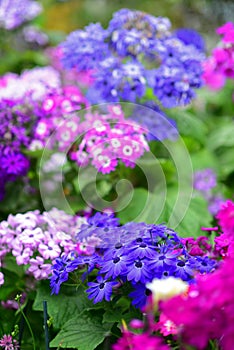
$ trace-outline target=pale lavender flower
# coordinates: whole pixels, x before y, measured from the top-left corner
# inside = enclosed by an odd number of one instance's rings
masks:
[[[39,15],[42,10],[41,4],[36,1],[28,0],[0,0],[0,27],[4,28],[7,30],[12,30],[18,27],[24,23],[24,22],[29,21]]]

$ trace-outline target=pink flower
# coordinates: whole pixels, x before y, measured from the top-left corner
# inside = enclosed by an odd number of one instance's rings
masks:
[[[10,335],[4,335],[0,341],[0,346],[5,348],[3,349],[6,350],[15,350],[19,349],[19,346],[17,341],[12,339],[12,336]]]
[[[114,171],[118,163],[117,159],[112,157],[111,156],[108,151],[104,151],[92,160],[92,164],[96,167],[98,171],[103,173],[104,174],[109,173],[112,171]]]
[[[52,260],[56,258],[60,255],[61,251],[61,250],[58,245],[53,242],[53,239],[46,244],[42,243],[39,244],[38,250],[44,259],[50,259]]]
[[[232,200],[227,200],[226,202],[221,205],[221,209],[220,210],[216,216],[223,232],[227,234],[234,235],[234,202],[230,201]]]
[[[177,327],[176,327],[175,323],[170,320],[166,317],[164,313],[161,313],[159,318],[159,322],[157,324],[157,328],[163,336],[174,335],[178,333]]]
[[[29,264],[30,262],[30,267],[28,268],[28,272],[32,274],[37,280],[43,279],[47,279],[51,272],[51,265],[49,264],[44,264],[44,259],[38,256],[34,259],[35,258],[30,259]]]
[[[160,338],[156,336],[151,336],[146,333],[140,334],[135,334],[128,331],[124,331],[123,334],[122,338],[119,339],[117,343],[113,345],[112,349],[115,350],[143,350],[141,349],[148,350],[169,350],[168,346],[162,342],[161,338]]]
[[[217,34],[222,35],[224,35],[223,40],[224,42],[229,43],[234,43],[234,24],[231,22],[227,22],[227,23],[220,27],[216,29]]]
[[[4,284],[4,276],[2,272],[0,272],[0,286]]]
[[[177,327],[178,333],[178,337],[182,340],[183,344],[194,346],[197,350],[204,350],[211,339],[218,341],[221,346],[222,350],[230,350],[226,344],[230,344],[231,338],[233,341],[234,323],[234,316],[233,312],[234,304],[234,296],[233,291],[234,285],[233,264],[234,262],[232,258],[225,258],[218,269],[214,272],[210,274],[197,276],[197,285],[191,286],[187,296],[181,296],[175,297],[167,301],[161,303],[160,308],[167,318],[174,322]]]

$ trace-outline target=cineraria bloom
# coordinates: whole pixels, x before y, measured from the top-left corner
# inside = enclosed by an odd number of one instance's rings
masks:
[[[185,245],[187,249],[189,254],[193,256],[202,256],[209,255],[211,252],[212,248],[211,244],[208,243],[209,239],[209,238],[205,236],[201,236],[196,239],[192,237],[183,238],[182,241]]]
[[[1,0],[0,5],[0,27],[4,28],[8,30],[12,30],[18,27],[24,23],[24,22],[32,20],[35,17],[42,11],[42,7],[41,4],[36,1],[28,0]]]
[[[124,282],[130,284],[133,289],[129,296],[133,299],[133,305],[142,308],[145,304],[150,291],[144,286],[155,278],[160,279],[164,279],[170,276],[179,277],[184,281],[191,283],[196,273],[207,273],[213,271],[216,267],[216,262],[207,256],[194,256],[190,255],[182,241],[174,231],[163,225],[157,225],[131,222],[121,226],[114,219],[112,214],[100,214],[88,219],[88,224],[82,225],[76,237],[78,242],[88,245],[91,238],[96,244],[96,252],[93,244],[94,254],[90,249],[90,256],[84,258],[74,252],[74,258],[73,269],[85,263],[88,269],[83,276],[83,280],[88,277],[91,271],[97,271],[97,276],[102,276],[103,280],[110,282],[114,282],[119,281],[119,289]],[[58,293],[61,284],[68,275],[67,265],[62,262],[66,257],[65,255],[60,262],[64,265],[58,268],[54,265],[51,280],[51,287],[53,292]],[[95,301],[102,301],[104,295],[102,292]],[[96,297],[96,294],[90,294],[89,298]],[[93,286],[98,289],[98,284]]]
[[[117,285],[118,285],[118,282],[112,281],[104,280],[102,276],[98,276],[97,278],[97,282],[89,282],[88,285],[91,288],[88,288],[86,292],[88,293],[88,298],[93,299],[93,302],[96,303],[102,301],[104,298],[106,301],[110,301],[112,292],[112,288]]]
[[[216,29],[216,33],[223,36],[221,43],[212,51],[212,56],[207,59],[204,63],[204,71],[203,78],[205,82],[211,89],[215,90],[219,90],[224,86],[226,79],[234,79],[234,33],[234,25],[231,21]]]
[[[178,332],[176,325],[170,320],[162,313],[160,313],[159,320],[156,325],[156,329],[160,331],[160,333],[164,336],[172,335],[176,335]]]
[[[29,25],[24,27],[22,32],[24,39],[27,43],[42,46],[48,44],[49,39],[47,35],[36,27],[32,25]]]
[[[234,257],[233,253],[234,243],[234,236],[227,233],[224,233],[214,239],[215,243],[214,252],[219,256],[224,257],[228,256],[230,257]]]
[[[234,202],[230,200],[227,200],[226,202],[221,205],[221,208],[216,216],[216,217],[218,220],[218,222],[224,234],[227,234],[232,236],[234,233]]]
[[[174,34],[182,41],[187,45],[192,45],[196,47],[199,50],[204,52],[205,50],[205,44],[204,40],[200,34],[196,31],[194,29],[188,28],[179,28],[181,29],[177,29]]]
[[[172,107],[189,103],[195,94],[194,90],[202,86],[202,68],[201,64],[204,59],[202,40],[197,32],[188,30],[186,34],[182,35],[170,31],[171,24],[168,18],[156,17],[143,12],[126,9],[122,9],[114,13],[107,29],[103,29],[100,24],[92,24],[81,30],[77,30],[69,34],[65,42],[60,45],[62,52],[61,59],[65,68],[71,69],[75,68],[79,71],[92,70],[94,81],[92,88],[92,93],[88,92],[87,96],[91,96],[93,102],[97,103],[102,101],[117,102],[121,100],[136,102],[145,96],[146,89],[150,87],[164,107]]]
[[[206,169],[196,171],[194,174],[194,181],[193,185],[195,190],[199,191],[199,192],[204,198],[207,201],[209,210],[212,215],[216,215],[220,208],[224,200],[221,194],[220,193],[216,194],[214,191],[216,186],[217,186],[217,177],[214,171],[210,168],[206,168]]]
[[[79,118],[75,118],[70,117],[71,113],[79,110],[87,106],[87,102],[78,88],[72,85],[62,86],[61,78],[58,72],[51,67],[43,67],[24,71],[21,75],[9,74],[4,75],[0,82],[0,115],[1,121],[0,140],[0,168],[2,175],[0,183],[0,200],[4,197],[5,184],[27,174],[29,167],[29,161],[23,153],[26,148],[32,151],[39,149],[43,149],[46,145],[51,148],[55,145],[51,144],[54,139],[50,137],[55,131],[65,118],[67,118],[67,127],[64,131],[60,128],[54,143],[59,144],[60,150],[71,146],[70,138],[77,134]],[[51,143],[47,145],[48,138]],[[21,85],[21,89],[17,88]]]
[[[122,336],[112,348],[114,350],[142,350],[143,348],[146,350],[151,350],[155,349],[160,350],[169,350],[169,346],[164,343],[160,337],[156,336],[149,335],[148,333],[136,334],[132,333],[128,330],[124,330]]]
[[[30,97],[34,101],[40,101],[52,90],[59,90],[61,86],[61,79],[59,73],[53,68],[49,66],[44,67],[36,67],[32,69],[23,71],[20,75],[12,74],[5,74],[7,75],[0,78],[4,80],[4,85],[0,87],[0,100],[9,100],[15,102],[23,98]],[[21,87],[19,90],[19,85]]]
[[[69,145],[74,144],[69,154],[71,159],[76,162],[79,166],[86,166],[89,162],[100,172],[104,174],[109,173],[115,170],[119,160],[129,167],[134,167],[136,162],[149,148],[149,147],[144,134],[148,132],[135,122],[129,119],[124,119],[123,111],[119,105],[107,106],[108,111],[105,114],[96,112],[84,114],[84,120],[80,122],[78,132],[72,133],[68,128],[69,120],[64,122],[58,129],[55,137],[60,138],[60,129],[64,136],[64,134],[67,129],[67,139],[65,144],[69,149]],[[78,138],[79,140],[78,146],[74,143]]]
[[[3,336],[0,340],[0,346],[5,350],[15,350],[19,349],[19,345],[17,341],[14,339],[13,339],[11,335],[3,335]]]
[[[34,211],[23,214],[9,215],[8,220],[0,222],[0,262],[4,261],[5,256],[10,253],[15,257],[17,265],[26,265],[26,273],[33,276],[36,280],[47,279],[51,272],[52,264],[63,252],[67,254],[76,248],[77,244],[75,236],[81,225],[87,221],[79,216],[72,216],[53,207],[50,211],[40,214],[39,211]],[[68,273],[71,271],[67,266]],[[77,268],[77,263],[74,268]]]
[[[139,105],[135,108],[133,113],[131,117],[134,120],[139,123],[148,130],[147,138],[150,141],[154,140],[163,141],[164,139],[168,139],[174,141],[178,140],[178,131],[176,127],[176,122],[173,120],[168,118],[165,113],[161,111],[159,107],[153,102],[148,102],[143,105]]]
[[[233,258],[226,258],[215,272],[209,274],[197,276],[195,284],[190,287],[187,295],[179,296],[173,298],[160,304],[160,308],[167,318],[176,325],[178,333],[178,339],[181,339],[182,344],[193,346],[199,350],[205,349],[209,341],[213,339],[217,341],[223,350],[227,350],[232,348],[233,340],[234,323],[233,312],[234,303],[233,290],[234,283],[233,270]]]
[[[194,188],[197,190],[205,193],[208,192],[215,187],[216,187],[217,184],[216,175],[212,169],[208,168],[207,169],[196,171],[194,175]]]

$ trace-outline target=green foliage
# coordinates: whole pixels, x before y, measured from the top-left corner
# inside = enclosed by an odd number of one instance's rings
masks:
[[[87,295],[84,290],[84,287],[80,286],[78,288],[70,287],[68,289],[72,289],[72,293],[68,294],[60,293],[57,295],[51,295],[51,291],[49,287],[49,283],[41,283],[41,284],[37,290],[37,293],[35,301],[33,305],[33,309],[39,311],[43,311],[43,300],[47,301],[48,305],[48,313],[52,320],[53,328],[57,329],[61,328],[64,324],[76,314],[80,314],[86,310],[95,309],[95,305],[87,297]],[[96,308],[100,308],[100,304],[97,304]]]
[[[85,312],[81,314],[77,314],[67,322],[64,325],[61,330],[55,338],[51,342],[49,346],[54,347],[68,348],[67,347],[73,348],[77,348],[80,350],[94,350],[97,346],[103,342],[106,337],[111,333],[112,323],[108,322],[102,322],[102,316],[95,314],[92,312]]]

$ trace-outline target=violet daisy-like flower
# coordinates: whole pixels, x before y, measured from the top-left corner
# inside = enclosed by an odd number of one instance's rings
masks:
[[[0,346],[5,350],[15,350],[19,349],[19,345],[17,341],[14,339],[13,339],[11,335],[7,335],[5,334],[0,340]]]
[[[145,306],[147,299],[152,293],[148,288],[146,288],[145,284],[139,283],[135,283],[137,284],[133,284],[134,289],[129,295],[129,296],[132,300],[132,304],[138,308]]]
[[[145,283],[145,282],[150,280],[151,278],[151,271],[149,265],[149,261],[147,258],[139,259],[139,258],[135,260],[131,257],[128,259],[127,266],[127,279],[128,281],[139,282]]]
[[[126,274],[127,270],[126,264],[127,260],[127,257],[123,255],[119,255],[115,254],[114,255],[112,258],[112,259],[107,260],[105,255],[105,258],[102,264],[102,266],[100,272],[100,273],[105,274],[105,278],[110,278],[114,279],[119,276],[124,275]]]
[[[1,167],[6,174],[10,176],[22,176],[26,174],[29,168],[29,161],[23,154],[19,153],[13,153],[13,152],[4,155],[1,160]]]
[[[100,276],[97,277],[97,282],[89,282],[88,285],[90,288],[89,287],[86,291],[88,294],[88,298],[93,300],[94,303],[101,302],[104,298],[106,301],[110,301],[113,287],[118,285],[118,282],[113,281],[109,281]]]

